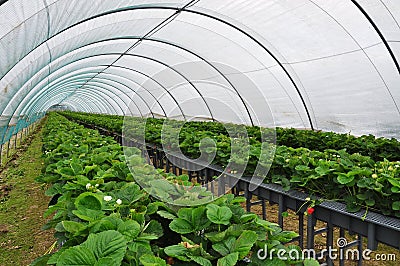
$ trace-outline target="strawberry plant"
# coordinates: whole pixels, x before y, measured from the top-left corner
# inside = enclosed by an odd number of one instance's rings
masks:
[[[268,130],[257,127],[246,127],[248,139],[243,132],[243,126],[236,125],[204,122],[187,122],[181,127],[181,122],[170,120],[167,124],[172,130],[166,138],[170,148],[181,149],[184,154],[191,158],[199,158],[202,150],[215,155],[212,163],[226,168],[234,174],[238,169],[240,174],[261,176],[266,183],[273,183],[281,185],[285,190],[297,189],[313,195],[320,196],[328,200],[336,200],[346,203],[347,210],[353,212],[358,211],[363,208],[377,211],[387,215],[399,217],[398,206],[400,199],[400,176],[398,169],[400,164],[396,162],[391,162],[383,158],[397,159],[400,144],[395,140],[390,140],[368,136],[356,137],[345,134],[341,134],[277,128],[277,142],[288,146],[271,144],[267,142],[261,143],[261,137],[271,139],[275,137]],[[161,145],[161,138],[164,120],[160,119],[147,119],[145,128],[141,119],[131,118],[129,128],[133,129],[130,137],[134,137],[138,131],[145,136],[146,142]],[[88,122],[92,122],[105,127],[119,117],[111,116],[66,112],[65,115]],[[208,139],[207,143],[200,144],[203,139]],[[179,147],[177,140],[179,134]],[[216,142],[215,146],[210,144]],[[268,175],[264,175],[269,170]]]
[[[220,265],[236,265],[242,263],[244,258],[250,258],[252,265],[265,265],[252,255],[263,243],[274,246],[279,245],[286,249],[281,243],[289,241],[296,236],[293,232],[282,231],[277,225],[259,219],[255,214],[245,213],[239,204],[243,199],[227,195],[211,203],[189,208],[170,206],[153,198],[135,182],[129,167],[135,167],[138,178],[150,182],[163,182],[167,188],[172,188],[176,192],[171,194],[176,203],[191,202],[195,200],[202,201],[196,197],[206,198],[207,194],[200,187],[192,186],[191,192],[184,189],[191,183],[186,175],[178,177],[171,174],[165,174],[146,165],[139,149],[131,148],[124,155],[121,148],[113,139],[99,135],[96,131],[86,129],[55,114],[51,114],[44,130],[44,143],[43,150],[46,163],[42,174],[37,180],[48,185],[47,194],[54,197],[45,215],[54,215],[44,228],[55,228],[58,245],[56,252],[38,258],[32,265],[152,265],[163,266],[173,262],[177,265],[209,265],[214,261]],[[128,162],[129,166],[125,162],[126,155]],[[295,263],[303,264],[302,260]]]

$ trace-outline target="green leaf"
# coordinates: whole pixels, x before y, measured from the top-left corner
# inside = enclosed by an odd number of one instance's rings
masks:
[[[234,252],[238,252],[239,254],[239,258],[241,259],[247,255],[250,251],[252,247],[257,240],[257,236],[256,232],[252,231],[247,231],[246,229],[239,237],[234,244],[233,249]]]
[[[195,230],[191,224],[187,221],[183,219],[179,218],[175,219],[169,224],[170,229],[180,234],[187,234],[195,231]]]
[[[348,184],[354,180],[355,176],[353,175],[351,175],[340,173],[337,178],[338,182],[341,184]]]
[[[136,238],[139,234],[141,230],[141,227],[139,223],[133,220],[129,220],[125,221],[119,225],[117,231],[124,235],[126,240],[129,241],[131,241]]]
[[[71,167],[74,173],[74,175],[79,175],[83,173],[83,169],[81,161],[76,158],[73,158],[70,164]]]
[[[365,201],[366,205],[369,206],[374,206],[375,204],[375,200],[371,198],[366,200]]]
[[[228,238],[221,242],[216,243],[212,245],[212,248],[223,256],[225,256],[229,254],[233,250],[236,239],[232,236],[228,237]]]
[[[76,198],[76,199],[74,203],[77,209],[79,210],[85,208],[83,209],[97,210],[101,210],[102,208],[102,203],[97,196],[97,195],[90,192],[86,192],[81,194]]]
[[[395,187],[400,188],[400,181],[396,179],[392,178],[388,178],[388,180],[391,184],[391,185]]]
[[[64,167],[59,170],[58,171],[62,176],[71,177],[69,176],[74,176],[75,174],[72,168],[66,167]]]
[[[245,214],[240,217],[240,221],[243,223],[247,223],[247,222],[255,220],[257,217],[257,215],[253,213],[248,213],[246,214]]]
[[[232,212],[230,208],[226,206],[221,207],[215,204],[208,204],[207,207],[207,216],[210,221],[216,224],[221,224],[228,225],[232,216]]]
[[[392,209],[396,211],[399,211],[400,209],[400,201],[395,201],[397,202],[393,202],[392,205]]]
[[[143,197],[145,196],[144,191],[140,189],[140,188],[137,184],[133,183],[128,183],[122,187],[119,191],[115,192],[115,197],[120,199],[124,202],[131,204],[137,201]]]
[[[117,263],[110,257],[104,257],[106,258],[102,258],[98,260],[94,266],[104,266],[117,265]]]
[[[218,258],[217,266],[232,266],[236,265],[236,264],[238,260],[239,254],[238,252],[234,252],[234,253],[229,254],[226,256],[219,259]]]
[[[215,232],[215,231],[208,233],[205,234],[206,238],[210,240],[211,242],[216,243],[214,242],[219,242],[223,240],[225,238],[227,231],[225,230],[226,231],[219,232]]]
[[[139,260],[143,265],[144,266],[165,266],[167,265],[165,261],[162,259],[153,255],[149,254],[144,254],[146,255],[142,255]]]
[[[77,222],[71,221],[62,221],[62,224],[65,230],[66,231],[70,233],[76,234],[81,231],[85,230],[87,226],[85,224]]]
[[[160,210],[161,211],[157,211],[157,215],[158,214],[162,217],[168,219],[172,219],[170,220],[177,218],[175,215],[171,213],[166,211]]]
[[[88,265],[93,266],[96,262],[96,258],[93,252],[93,251],[86,247],[82,246],[76,246],[68,249],[63,252],[58,259],[56,266],[71,266],[75,265],[78,266],[83,266]]]
[[[202,207],[199,207],[192,210],[192,214],[191,221],[195,231],[199,231],[204,229],[208,227],[211,224],[207,217],[206,213],[206,209],[203,205]]]
[[[104,212],[96,210],[86,209],[82,209],[78,210],[73,210],[72,213],[81,219],[85,221],[93,222],[94,221],[99,220],[104,217]]]
[[[109,257],[113,259],[118,266],[121,262],[125,254],[127,246],[127,242],[122,234],[113,230],[106,231],[96,234],[90,234],[87,240],[80,245],[92,251],[96,259],[104,258]]]
[[[187,256],[192,260],[198,264],[202,266],[212,266],[212,265],[211,261],[207,259],[200,256],[196,256],[188,254]]]
[[[160,222],[159,222],[155,220],[151,220],[146,226],[146,230],[145,228],[144,233],[150,234],[155,236],[160,237],[163,235],[163,228]]]
[[[186,255],[188,252],[188,250],[184,247],[181,245],[172,245],[174,246],[169,246],[164,249],[165,254],[171,257],[174,257],[184,261],[187,261]]]
[[[50,254],[46,254],[48,255],[44,255],[34,260],[30,265],[31,266],[45,266],[49,265],[47,263],[49,259],[52,255]]]

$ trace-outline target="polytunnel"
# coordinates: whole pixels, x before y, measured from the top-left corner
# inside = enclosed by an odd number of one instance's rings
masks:
[[[396,127],[400,120],[400,91],[397,86],[400,82],[400,2],[393,0],[368,0],[226,1],[199,0],[189,1],[155,1],[45,0],[35,1],[10,0],[1,2],[0,11],[0,102],[2,143],[6,142],[14,133],[43,116],[48,109],[57,106],[76,111],[150,117],[165,117],[188,120],[193,119],[230,122],[254,125],[290,127],[400,138],[400,134]]]
[[[400,255],[400,62],[400,0],[61,0],[0,0],[0,210],[0,265],[155,265],[159,266],[176,265],[230,266],[239,265],[356,265],[395,265]]]

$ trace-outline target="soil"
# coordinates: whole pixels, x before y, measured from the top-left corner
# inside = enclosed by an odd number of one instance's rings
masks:
[[[45,188],[34,181],[37,176],[40,175],[43,162],[41,149],[42,145],[41,138],[41,130],[40,125],[33,134],[22,142],[17,149],[12,152],[12,157],[0,170],[0,265],[5,266],[10,265],[29,265],[33,260],[42,255],[51,247],[55,240],[52,231],[44,231],[40,228],[48,221],[42,217],[47,207],[50,198],[44,195]]]

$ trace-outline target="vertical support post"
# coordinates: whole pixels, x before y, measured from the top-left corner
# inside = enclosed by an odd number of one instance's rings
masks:
[[[345,250],[343,247],[339,247],[339,255],[340,253],[339,262],[339,266],[344,266],[345,259],[343,255]],[[340,228],[339,232],[339,236],[340,238],[344,238],[345,236],[345,232],[343,228]]]
[[[1,166],[3,162],[2,161],[3,155],[2,157],[3,153],[3,144],[1,144],[0,149],[0,166]]]
[[[263,220],[266,220],[267,219],[266,210],[266,204],[265,199],[262,199],[261,202],[262,210],[262,214]]]
[[[250,191],[249,190],[249,184],[246,184],[244,194],[245,192],[246,204],[246,211],[250,212],[251,208],[251,198],[252,196]]]
[[[367,231],[368,237],[367,235],[368,241],[367,248],[371,250],[376,250],[378,245],[376,239],[376,235],[375,224],[369,223],[368,222],[368,227]]]
[[[333,248],[333,227],[331,222],[329,221],[327,224],[327,233],[326,246],[329,250],[329,248]],[[327,258],[326,261],[328,265],[329,266],[333,266],[333,262],[329,255],[327,255],[326,258]]]
[[[7,149],[6,156],[8,159],[9,155],[10,145],[11,140],[8,140],[7,145]]]
[[[304,249],[304,214],[300,212],[298,216],[299,222],[299,247],[302,249]]]
[[[358,242],[357,247],[359,256],[358,261],[358,266],[362,266],[363,262],[363,255],[362,257],[363,251],[363,239],[362,235],[358,234]]]
[[[168,158],[166,158],[166,173],[169,173],[170,171],[170,163]]]
[[[283,229],[284,224],[283,213],[286,209],[284,199],[282,194],[279,194],[278,203],[278,222],[279,226]]]
[[[314,249],[314,239],[315,235],[314,226],[314,218],[312,214],[307,216],[307,249]]]

